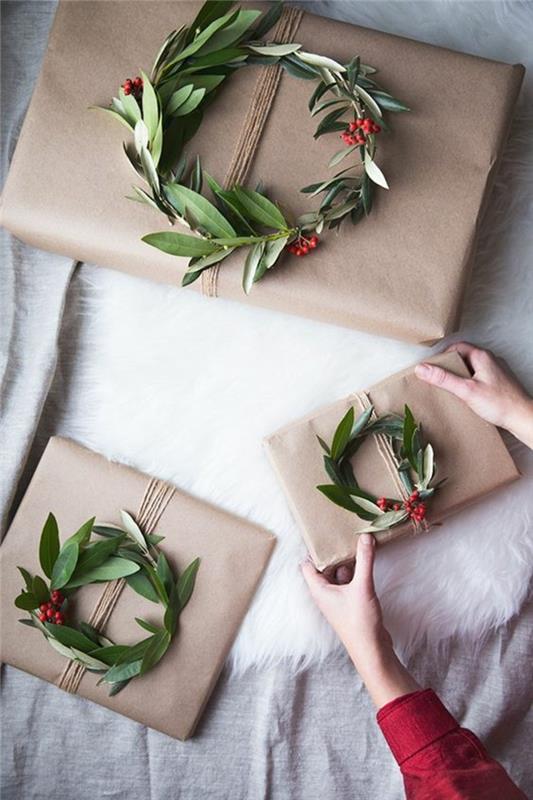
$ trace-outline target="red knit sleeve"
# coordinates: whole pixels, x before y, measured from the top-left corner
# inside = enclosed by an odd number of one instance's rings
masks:
[[[428,689],[402,696],[380,709],[377,715],[377,721],[401,770],[408,800],[507,800],[528,800],[511,780],[501,765],[489,756],[481,743],[473,733],[461,727],[432,690]]]

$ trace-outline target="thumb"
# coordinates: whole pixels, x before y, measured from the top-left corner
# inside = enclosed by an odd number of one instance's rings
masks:
[[[323,586],[331,586],[324,575],[316,570],[310,560],[306,560],[301,565],[301,570],[304,578],[312,595],[316,595]]]
[[[366,533],[359,536],[357,548],[355,574],[354,572],[353,584],[359,588],[369,596],[373,596],[375,593],[373,575],[373,571],[375,552],[375,538],[370,534]]]
[[[463,400],[466,400],[470,390],[471,383],[471,379],[462,378],[436,365],[425,363],[415,366],[415,373],[417,377],[426,382],[448,391]]]

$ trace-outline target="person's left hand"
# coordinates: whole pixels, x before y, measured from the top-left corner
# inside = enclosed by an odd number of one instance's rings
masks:
[[[356,667],[360,672],[363,665],[377,650],[392,646],[391,638],[383,625],[381,607],[374,588],[373,571],[375,548],[375,541],[372,535],[367,533],[359,536],[354,574],[350,582],[340,585],[329,582],[325,576],[316,570],[309,560],[302,564],[303,574],[315,603],[336,632],[348,651]]]

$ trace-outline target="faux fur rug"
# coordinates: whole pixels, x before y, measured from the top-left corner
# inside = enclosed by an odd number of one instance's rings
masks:
[[[306,550],[261,445],[261,438],[289,420],[372,382],[427,355],[427,349],[219,300],[208,300],[193,293],[133,279],[87,265],[81,269],[82,319],[66,359],[69,365],[68,393],[55,396],[63,412],[58,432],[69,435],[112,458],[128,463],[268,527],[280,541],[269,569],[233,649],[232,662],[237,669],[287,658],[295,665],[320,659],[338,646],[333,635],[312,605],[297,567]],[[533,456],[515,445],[513,452],[525,479],[459,515],[426,538],[390,545],[378,555],[377,580],[387,618],[398,644],[409,651],[426,637],[435,645],[456,634],[476,640],[517,612],[528,588],[533,560],[533,540],[529,518],[533,505]],[[461,334],[506,356],[524,381],[533,387],[533,325],[529,310],[533,246],[528,203],[532,172],[531,118],[525,115],[532,88],[529,77],[479,243],[475,276],[469,292]],[[527,62],[531,8],[523,3],[422,3],[314,3],[315,11],[495,58]]]

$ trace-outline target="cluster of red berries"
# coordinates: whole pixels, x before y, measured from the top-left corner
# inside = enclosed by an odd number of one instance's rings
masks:
[[[297,256],[302,256],[307,255],[310,251],[318,246],[319,240],[318,236],[314,235],[308,239],[300,236],[296,241],[288,245],[286,249],[291,253]]]
[[[129,78],[121,85],[125,95],[133,94],[137,99],[141,97],[143,88],[143,82],[142,77],[138,76],[133,79]]]
[[[42,603],[39,607],[39,619],[42,623],[46,622],[54,624],[62,625],[65,620],[64,615],[61,611],[61,606],[64,601],[64,598],[60,592],[56,590],[51,592],[49,603]]]
[[[416,489],[403,503],[403,506],[409,515],[410,519],[416,522],[421,522],[426,517],[426,504],[419,501],[419,493]],[[384,497],[380,497],[376,503],[382,511],[392,510],[397,511],[401,510],[402,504],[396,502],[392,504]]]
[[[356,118],[352,123],[351,121],[346,129],[340,136],[347,145],[362,144],[366,142],[365,134],[376,134],[381,131],[381,127],[374,122],[369,116],[364,118]]]

